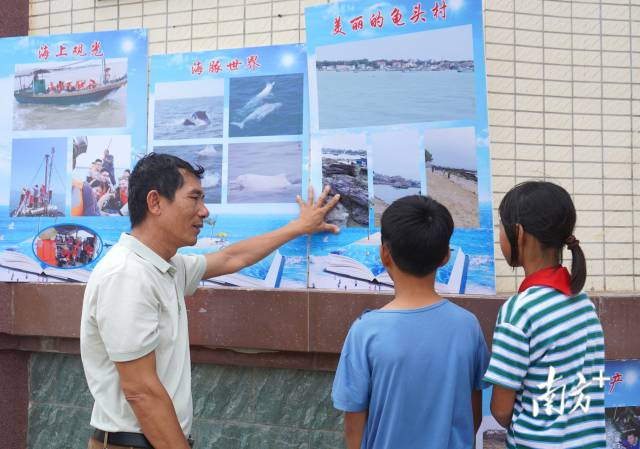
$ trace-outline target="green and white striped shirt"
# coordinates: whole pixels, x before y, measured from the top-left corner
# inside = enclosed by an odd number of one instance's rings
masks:
[[[585,293],[570,297],[550,287],[533,286],[510,298],[502,307],[499,313],[493,337],[492,356],[483,380],[517,391],[512,418],[507,434],[507,448],[557,448],[576,449],[605,448],[604,392],[604,339],[601,325],[592,302]],[[550,367],[556,371],[549,394],[548,381]],[[547,396],[552,400],[551,411],[547,407]]]

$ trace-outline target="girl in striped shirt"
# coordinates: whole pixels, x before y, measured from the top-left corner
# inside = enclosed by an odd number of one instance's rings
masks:
[[[586,294],[581,292],[586,280],[586,261],[578,240],[573,235],[576,218],[576,211],[569,194],[560,186],[547,182],[524,182],[507,192],[500,205],[500,248],[507,262],[513,267],[523,267],[526,276],[517,293],[506,301],[499,312],[494,333],[491,360],[484,379],[493,384],[491,411],[496,420],[507,429],[507,448],[581,448],[605,448],[604,397],[604,341],[602,328],[593,304]],[[572,256],[571,273],[562,265],[562,250],[566,244]]]

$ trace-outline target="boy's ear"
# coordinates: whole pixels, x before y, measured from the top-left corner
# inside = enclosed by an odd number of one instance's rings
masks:
[[[380,258],[384,267],[387,268],[391,265],[392,261],[391,257],[390,252],[387,247],[383,244],[381,244],[379,248],[380,256]]]
[[[449,262],[451,255],[451,248],[449,248],[443,260],[438,267],[439,268],[444,266]]]

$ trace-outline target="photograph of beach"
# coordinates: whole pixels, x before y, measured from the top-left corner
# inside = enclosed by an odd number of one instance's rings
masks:
[[[230,79],[230,88],[229,107],[230,113],[229,136],[235,137],[294,135],[301,135],[303,131],[303,98],[304,78],[303,74],[287,74],[281,75],[235,78]]]
[[[478,181],[475,128],[471,127],[431,129],[425,130],[424,145],[424,161],[426,169],[427,189],[427,194],[446,206],[452,214],[456,228],[476,228],[480,227],[478,192]]]
[[[474,119],[476,110],[472,25],[465,25],[408,34],[316,47],[316,70],[318,91],[319,125],[320,129],[348,128],[434,121]]]
[[[128,180],[131,170],[132,153],[131,135],[108,135],[104,136],[77,136],[72,139],[71,216],[119,216],[128,215]]]
[[[420,194],[421,163],[420,134],[416,129],[404,129],[395,131],[374,134],[371,136],[373,176],[374,210],[374,226],[379,228],[382,214],[393,201],[408,195]]]
[[[13,93],[13,130],[75,129],[96,128],[119,128],[127,126],[127,78],[128,62],[127,58],[112,58],[30,64],[19,64],[15,66]]]
[[[65,215],[66,185],[67,173],[66,173],[68,145],[67,138],[39,138],[35,139],[14,139],[12,143],[11,162],[11,172],[9,214],[12,217],[57,217]]]
[[[302,187],[302,142],[284,142],[244,143],[229,144],[228,153],[228,203],[294,203],[297,195],[301,195]]]
[[[328,215],[326,221],[341,227],[355,227],[368,228],[369,224],[368,160],[367,151],[358,141],[358,136],[334,136],[328,137],[321,142],[322,174],[322,185],[331,185],[330,195],[340,194],[340,201]]]
[[[222,159],[222,145],[204,144],[199,145],[167,146],[155,146],[153,151],[157,153],[165,153],[173,155],[183,159],[195,166],[200,165],[205,169],[201,183],[204,190],[205,198],[205,202],[219,204],[221,200]]]
[[[157,140],[172,140],[206,138],[221,138],[223,134],[224,100],[224,79],[219,79],[208,80],[186,81],[166,83],[156,83],[153,98],[153,138]]]

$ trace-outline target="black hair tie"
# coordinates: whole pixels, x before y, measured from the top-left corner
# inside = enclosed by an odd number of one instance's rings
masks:
[[[572,251],[578,247],[580,242],[574,235],[570,235],[565,241],[566,246],[567,244],[568,249]]]

